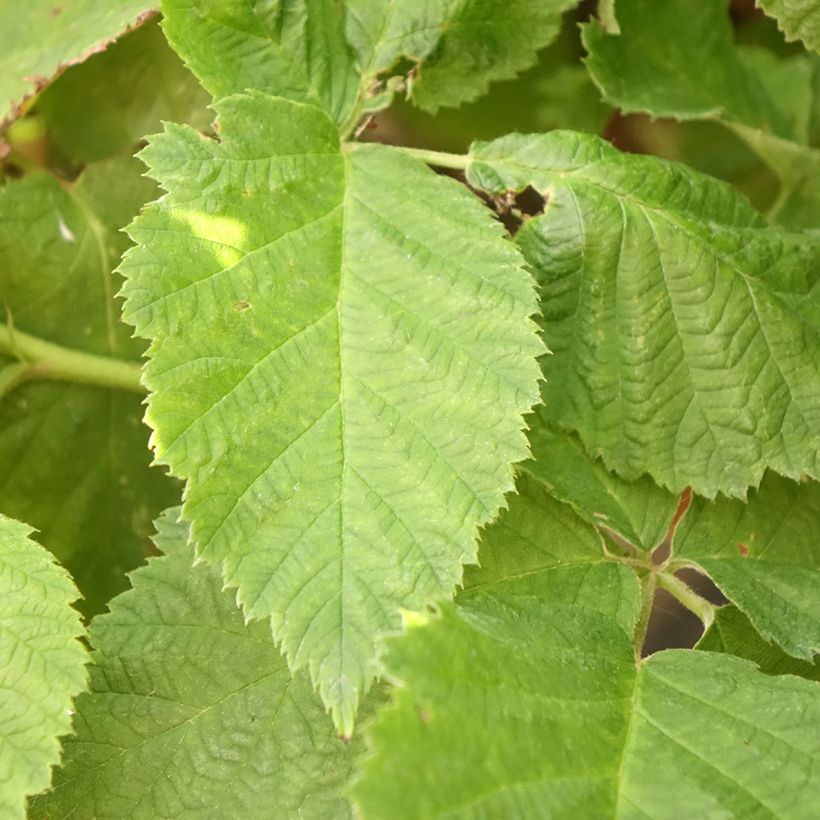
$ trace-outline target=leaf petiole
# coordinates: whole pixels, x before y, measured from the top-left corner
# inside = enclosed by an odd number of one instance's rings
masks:
[[[466,170],[473,157],[469,155],[463,155],[424,149],[401,146],[402,151],[430,165],[457,170]]]
[[[659,572],[657,581],[658,586],[666,590],[680,603],[699,618],[703,624],[705,630],[709,629],[715,619],[714,607],[676,576],[667,572]]]
[[[140,364],[87,353],[60,346],[23,332],[4,323],[0,323],[0,351],[19,360],[22,366],[6,368],[0,377],[0,395],[9,391],[25,380],[38,379],[67,381],[141,393],[145,392],[140,380]]]

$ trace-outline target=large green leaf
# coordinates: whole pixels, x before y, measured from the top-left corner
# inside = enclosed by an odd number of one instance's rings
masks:
[[[492,519],[513,481],[510,464],[528,455],[521,415],[536,401],[539,343],[528,317],[536,306],[532,284],[516,251],[483,206],[457,182],[435,175],[416,160],[386,146],[339,146],[336,126],[320,109],[254,93],[218,102],[220,142],[172,125],[142,155],[168,194],[148,209],[129,230],[140,246],[124,258],[126,317],[152,343],[145,379],[157,458],[188,481],[185,509],[201,556],[220,561],[249,617],[269,617],[294,671],[306,665],[343,733],[350,733],[356,706],[378,669],[378,636],[397,625],[398,610],[450,595],[461,576],[461,563],[475,560],[475,527]]]
[[[753,816],[814,817],[819,786],[816,733],[820,707],[817,684],[799,678],[762,675],[750,662],[721,654],[675,650],[660,652],[635,666],[628,636],[602,613],[534,597],[482,595],[458,605],[444,604],[441,616],[391,642],[387,669],[401,684],[371,730],[372,752],[363,761],[364,776],[353,792],[367,818],[468,817],[749,817]]]
[[[151,22],[124,37],[100,54],[95,54],[82,64],[69,69],[45,90],[35,105],[46,125],[50,142],[71,160],[82,163],[101,160],[128,151],[145,135],[160,129],[162,119],[189,123],[200,129],[206,128],[211,118],[206,106],[210,98],[168,45],[157,23]]]
[[[596,137],[556,131],[546,135],[514,135],[474,146],[467,168],[471,184],[497,195],[531,186],[548,198],[545,214],[525,222],[516,238],[539,281],[545,340],[555,355],[544,360],[546,411],[555,423],[577,431],[588,449],[629,480],[645,473],[676,493],[691,485],[694,491],[711,498],[718,492],[744,497],[747,487],[758,484],[767,466],[791,478],[820,474],[820,335],[818,331],[818,237],[769,228],[732,188],[679,165],[647,157],[622,154]]]
[[[549,44],[559,33],[562,13],[577,4],[577,0],[541,0],[537,4],[526,0],[509,0],[501,4],[495,0],[345,0],[348,37],[356,49],[365,86],[369,85],[375,77],[395,67],[402,58],[417,64],[408,92],[415,104],[432,113],[442,106],[456,106],[482,96],[493,81],[510,79],[536,62],[538,50]]]
[[[54,0],[31,0],[25,3],[5,2],[0,5],[0,124],[10,116],[25,97],[30,95],[66,66],[83,60],[119,35],[156,4],[151,0],[107,0],[103,3],[93,0],[73,0],[69,2]]]
[[[717,119],[739,134],[780,177],[783,185],[779,199],[773,204],[772,214],[795,226],[815,225],[820,214],[820,151],[808,145],[806,129],[801,126],[799,111],[809,85],[810,63],[804,56],[781,61],[762,48],[739,49],[735,46],[726,0],[701,0],[697,15],[692,15],[689,0],[667,0],[661,15],[652,0],[619,0],[617,7],[619,32],[608,32],[596,21],[583,26],[583,41],[588,50],[587,66],[607,101],[627,111],[681,119]]]
[[[337,3],[326,0],[284,0],[274,3],[267,0],[162,0],[163,29],[170,43],[215,98],[251,89],[322,107],[340,125],[349,118],[357,97],[359,79],[354,67],[354,55],[344,37],[342,16]]]
[[[50,784],[52,766],[60,761],[59,737],[70,732],[72,699],[86,687],[86,652],[77,638],[83,633],[79,615],[70,605],[79,595],[69,576],[44,549],[29,538],[31,528],[0,514],[0,694],[0,815],[4,818],[24,818],[25,797],[38,793]]]
[[[777,19],[779,26],[789,39],[800,39],[809,47],[820,52],[820,2],[816,0],[758,0],[758,5],[769,15]]]
[[[157,469],[149,469],[148,431],[141,423],[143,411],[139,394],[64,382],[34,380],[0,396],[0,511],[30,523],[39,530],[38,540],[54,552],[72,573],[85,598],[82,607],[87,614],[100,611],[109,597],[125,588],[124,573],[139,564],[146,550],[152,520],[162,508],[177,500],[177,488]],[[90,167],[76,183],[61,183],[47,173],[34,174],[0,188],[0,301],[14,328],[75,350],[138,362],[144,344],[132,339],[130,329],[118,321],[119,303],[113,299],[118,283],[111,273],[128,241],[120,230],[157,189],[140,176],[140,164],[131,158]],[[0,373],[12,375],[16,364],[0,352]]]
[[[304,673],[291,678],[285,661],[272,644],[267,624],[245,624],[232,596],[224,590],[218,569],[202,564],[192,567],[193,552],[187,545],[187,528],[175,522],[177,511],[171,511],[158,521],[158,546],[165,554],[132,574],[133,589],[113,600],[110,613],[96,618],[89,629],[92,645],[91,692],[78,699],[74,727],[76,736],[65,741],[65,760],[52,791],[33,803],[31,816],[47,818],[89,817],[124,818],[189,817],[342,818],[350,815],[340,790],[350,776],[352,756],[361,748],[358,739],[347,746],[339,739]]]
[[[811,663],[791,657],[774,645],[763,640],[746,617],[739,609],[733,606],[724,606],[718,611],[713,624],[698,643],[697,648],[705,651],[722,652],[748,659],[756,663],[762,671],[768,674],[792,674],[820,681],[820,658]]]
[[[713,505],[697,498],[680,525],[675,540],[674,555],[679,562],[691,562],[705,570],[721,589],[749,618],[763,638],[775,641],[790,654],[810,661],[820,649],[820,601],[816,592],[820,586],[820,483],[796,484],[768,475],[758,491],[751,492],[748,504],[723,500]]]

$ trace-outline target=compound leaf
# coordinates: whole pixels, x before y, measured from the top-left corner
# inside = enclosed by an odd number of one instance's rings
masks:
[[[417,64],[408,93],[415,104],[432,113],[441,107],[460,105],[484,94],[492,81],[510,79],[536,62],[536,52],[550,43],[560,31],[562,12],[577,5],[577,0],[542,0],[538,3],[516,0],[500,3],[488,0],[346,0],[348,38],[356,49],[365,86],[378,75],[391,69],[404,57]]]
[[[141,395],[118,390],[59,381],[39,381],[34,378],[7,392],[0,390],[0,511],[36,526],[39,538],[69,569],[85,598],[81,607],[87,615],[101,611],[106,601],[126,586],[125,572],[140,564],[149,543],[152,521],[163,508],[178,501],[178,489],[160,470],[149,468],[148,431],[142,424]],[[0,305],[10,318],[12,353],[15,329],[78,351],[133,361],[136,370],[145,343],[132,339],[130,329],[118,320],[119,304],[113,297],[119,282],[112,272],[128,242],[121,230],[157,188],[142,178],[140,164],[130,157],[90,166],[75,183],[61,183],[46,173],[33,174],[0,188]],[[0,354],[0,365],[16,366],[11,355]]]
[[[95,0],[74,0],[69,3],[61,3],[56,0],[33,0],[23,4],[3,3],[0,11],[0,125],[12,115],[23,100],[41,87],[65,66],[82,61],[114,39],[130,26],[137,23],[154,5],[153,0],[109,0],[101,4]]]
[[[171,126],[143,152],[151,174],[169,191],[129,229],[140,246],[124,258],[126,317],[152,343],[145,378],[157,457],[188,482],[184,513],[202,557],[224,561],[224,574],[250,617],[270,617],[293,670],[306,665],[342,732],[349,734],[357,704],[377,672],[378,634],[396,627],[399,607],[413,608],[451,593],[461,577],[461,563],[475,560],[475,527],[492,519],[513,481],[510,464],[528,456],[521,415],[537,400],[537,356],[543,349],[528,318],[536,303],[531,281],[517,253],[483,206],[455,181],[435,175],[419,162],[389,147],[360,145],[340,150],[335,124],[317,108],[252,93],[220,101],[220,142],[208,140],[189,129]]]
[[[216,98],[251,89],[322,107],[339,125],[346,121],[357,98],[359,78],[354,68],[354,55],[344,37],[342,16],[336,3],[325,0],[288,0],[272,3],[267,0],[162,0],[163,29],[169,41],[209,92]]]
[[[758,4],[766,14],[776,19],[780,28],[790,40],[800,39],[810,48],[820,52],[820,2],[816,0],[758,0]]]
[[[635,666],[629,637],[600,612],[528,596],[483,595],[442,607],[442,616],[392,641],[387,661],[389,673],[400,682],[392,706],[384,709],[370,731],[372,750],[362,763],[364,774],[353,793],[367,817],[447,817],[616,816],[679,817],[682,805],[691,816],[752,816],[756,814],[809,818],[815,813],[818,788],[816,730],[820,707],[816,684],[797,677],[763,675],[751,662],[715,653],[671,650],[660,652]]]
[[[5,818],[24,818],[25,798],[41,791],[49,785],[52,766],[60,761],[59,737],[69,732],[72,701],[86,686],[86,651],[77,638],[83,634],[79,613],[69,605],[80,596],[69,576],[46,550],[28,537],[32,529],[0,514],[0,693],[0,814]]]
[[[545,213],[524,223],[516,240],[539,280],[545,340],[555,355],[544,360],[546,413],[556,425],[577,431],[585,447],[628,480],[648,472],[658,483],[678,494],[687,486],[709,498],[719,492],[743,498],[748,486],[758,485],[767,466],[792,479],[820,471],[820,334],[818,330],[818,238],[813,234],[794,234],[768,227],[732,188],[677,164],[619,152],[598,138],[565,131],[542,135],[514,135],[474,146],[467,173],[471,184],[495,194],[532,186],[548,200]]]
[[[89,630],[92,646],[91,691],[78,700],[74,727],[76,736],[66,740],[64,766],[55,775],[55,788],[32,804],[32,817],[211,817],[244,816],[330,818],[350,817],[340,789],[350,776],[352,756],[360,747],[357,739],[348,747],[338,738],[304,672],[291,679],[287,664],[272,644],[267,624],[245,624],[232,596],[223,589],[219,569],[201,563],[192,568],[193,552],[187,545],[187,527],[176,522],[178,510],[166,513],[158,522],[158,546],[165,554],[132,574],[133,589],[113,600],[109,613],[95,618]]]

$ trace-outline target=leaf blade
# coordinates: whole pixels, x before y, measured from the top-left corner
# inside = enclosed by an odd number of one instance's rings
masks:
[[[546,214],[529,220],[516,237],[541,286],[545,339],[554,355],[544,363],[551,420],[565,429],[577,430],[587,449],[629,480],[645,472],[675,493],[689,487],[710,498],[718,492],[738,496],[759,482],[766,466],[792,478],[817,474],[820,449],[816,324],[794,310],[789,282],[815,278],[816,237],[767,228],[744,200],[729,187],[673,163],[619,153],[594,137],[556,132],[540,136],[512,136],[474,147],[467,175],[473,184],[495,194],[531,186],[550,195]]]
[[[202,555],[225,562],[225,574],[251,617],[269,617],[294,669],[307,665],[344,734],[350,734],[355,707],[377,670],[377,635],[397,622],[399,606],[413,608],[450,593],[475,551],[474,528],[494,515],[512,481],[511,463],[527,456],[522,416],[537,398],[535,356],[542,350],[528,317],[535,306],[531,283],[516,254],[481,206],[454,182],[437,177],[418,162],[382,146],[363,146],[340,151],[334,122],[315,108],[255,93],[222,100],[219,144],[173,126],[144,152],[152,174],[170,191],[129,229],[136,242],[151,242],[171,224],[176,240],[133,251],[124,260],[126,316],[141,336],[153,338],[145,380],[152,392],[148,413],[158,457],[189,482],[185,512]],[[194,264],[175,265],[182,242]],[[204,193],[198,178],[212,180]]]
[[[79,608],[87,615],[101,611],[109,598],[125,587],[124,573],[139,564],[149,546],[152,520],[165,506],[178,500],[178,487],[159,470],[152,467],[140,396],[116,390],[57,381],[30,380],[0,398],[0,511],[36,526],[39,540],[65,564],[84,596]],[[119,305],[114,296],[118,282],[112,270],[128,243],[120,230],[155,192],[155,187],[141,178],[139,164],[130,157],[92,165],[72,185],[61,185],[54,176],[40,172],[9,183],[0,190],[0,298],[11,317],[13,327],[67,348],[137,363],[144,347],[119,320]],[[12,356],[0,355],[0,364],[14,363]]]
[[[0,686],[4,694],[0,706],[0,770],[3,774],[0,792],[0,811],[9,818],[24,818],[25,798],[41,791],[49,785],[52,766],[60,761],[59,737],[70,732],[72,700],[86,687],[86,651],[77,639],[84,634],[79,615],[70,605],[80,596],[69,576],[47,551],[30,539],[32,528],[0,514],[0,630],[3,636],[0,669]]]
[[[117,37],[128,27],[139,22],[154,4],[148,0],[116,0],[101,7],[93,1],[75,2],[68,6],[56,6],[49,0],[37,0],[21,8],[6,3],[0,15],[0,29],[3,33],[2,53],[8,62],[0,72],[0,123],[14,116],[22,101],[66,66],[81,61]]]
[[[375,815],[530,816],[534,813],[673,817],[681,805],[668,796],[683,795],[692,813],[727,812],[743,817],[756,810],[810,817],[817,789],[816,754],[812,726],[820,706],[815,684],[798,678],[765,676],[747,661],[706,652],[668,650],[656,654],[635,668],[627,636],[599,613],[528,597],[487,596],[443,607],[442,616],[392,641],[389,669],[404,684],[370,730],[372,753],[363,760],[364,775],[353,791],[361,810]]]
[[[270,816],[350,817],[349,809],[341,794],[358,741],[347,748],[337,736],[303,673],[292,680],[284,660],[271,643],[265,624],[246,625],[231,595],[223,589],[219,570],[201,563],[192,568],[193,551],[187,546],[187,527],[177,522],[178,510],[170,510],[157,522],[159,547],[164,554],[132,574],[133,588],[113,601],[109,613],[93,620],[90,637],[94,648],[91,692],[77,702],[76,736],[66,743],[66,760],[50,792],[32,804],[33,817],[67,817],[73,815],[147,817],[259,811],[260,804]]]

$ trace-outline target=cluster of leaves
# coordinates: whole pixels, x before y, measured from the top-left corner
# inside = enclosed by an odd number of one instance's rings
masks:
[[[162,0],[161,21],[150,2],[33,2],[1,9],[0,292],[6,314],[0,330],[0,810],[3,817],[420,817],[653,816],[814,817],[820,797],[818,753],[820,617],[820,237],[820,7],[816,0],[760,0],[795,47],[759,16],[767,48],[733,27],[723,0],[609,0],[580,26],[586,65],[577,62],[575,0]],[[646,652],[646,633],[662,592],[699,617],[705,632],[695,648]],[[371,123],[386,133],[417,132],[481,135],[463,155],[367,140]],[[641,136],[688,163],[620,151],[598,135],[614,105],[617,143],[638,120]],[[486,126],[499,109],[501,132],[531,125],[542,133],[503,135]],[[746,170],[718,155],[743,141]],[[521,113],[497,101],[528,94],[534,110]],[[720,590],[722,607],[702,591],[704,575]]]

